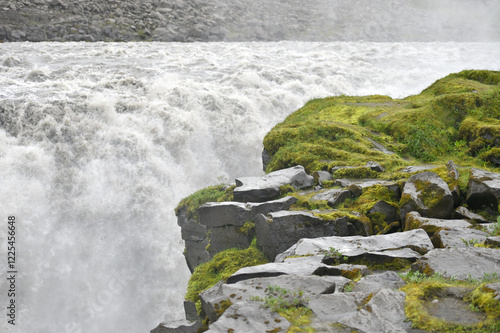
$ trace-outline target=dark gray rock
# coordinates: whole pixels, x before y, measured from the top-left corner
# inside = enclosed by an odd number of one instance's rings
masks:
[[[468,206],[474,209],[478,209],[486,207],[490,207],[496,210],[498,209],[500,194],[500,174],[473,168],[470,174],[468,186],[468,190],[466,200]]]
[[[321,237],[313,239],[302,239],[286,251],[277,256],[275,262],[282,262],[288,257],[294,256],[317,255],[327,253],[332,247],[350,259],[353,258],[363,258],[375,260],[378,256],[379,259],[385,258],[389,259],[398,258],[414,259],[434,248],[429,237],[424,230],[419,229],[410,231],[385,235],[379,235],[364,237],[360,236],[338,237],[334,236],[330,237]]]
[[[442,180],[438,175],[432,172],[424,172],[411,176],[406,182],[400,202],[401,207],[400,212],[401,221],[406,221],[406,214],[412,211],[418,211],[423,217],[438,218],[449,218],[452,216],[454,204],[452,195],[447,183]]]
[[[330,199],[328,199],[328,206],[335,208],[345,202],[345,200],[352,198],[352,194],[350,190],[337,190],[336,192],[332,192],[333,195],[332,195]],[[336,190],[331,190],[334,191]]]
[[[367,215],[369,216],[372,214],[381,214],[385,216],[384,221],[388,223],[394,222],[399,220],[399,217],[397,208],[391,205],[385,201],[378,201],[369,211],[368,209]]]
[[[200,318],[197,311],[196,304],[192,301],[184,301],[184,309],[186,320],[193,322],[199,320],[200,320]]]
[[[249,209],[245,203],[235,202],[208,202],[199,207],[198,211],[200,224],[210,227],[218,227],[230,225],[233,226],[243,226],[245,222],[251,220],[251,209]]]
[[[326,235],[335,235],[344,236],[349,235],[349,230],[347,224],[347,220],[345,217],[332,221],[325,221],[315,216],[311,213],[302,211],[282,211],[271,213],[266,217],[262,214],[254,217],[257,242],[259,246],[270,260],[274,260],[275,256],[279,253],[284,251],[297,242],[300,238],[309,238],[320,237]]]
[[[460,206],[455,210],[454,217],[456,219],[462,219],[471,220],[475,222],[482,223],[486,223],[488,222],[485,218],[478,214],[476,214],[470,211],[466,208],[462,206]]]
[[[414,173],[419,171],[430,170],[436,168],[436,166],[434,165],[422,165],[420,166],[408,166],[401,170],[401,172],[406,173]]]
[[[184,254],[186,261],[187,265],[192,273],[196,267],[201,264],[209,261],[211,257],[207,249],[209,242],[207,238],[202,241],[198,242],[185,240],[185,250]]]
[[[360,291],[365,292],[375,293],[383,289],[398,289],[407,284],[396,272],[391,271],[387,271],[382,273],[378,274],[369,275],[361,278],[356,284],[353,290],[355,293]]]
[[[412,266],[412,270],[417,270],[428,274],[439,273],[448,278],[454,277],[460,280],[466,280],[467,278],[480,279],[486,274],[498,273],[500,270],[500,251],[497,249],[473,247],[468,247],[464,248],[457,248],[435,249],[431,251],[421,258]]]
[[[261,177],[244,177],[236,179],[236,187],[233,193],[235,200],[241,202],[262,202],[272,200],[278,198],[280,194],[280,187],[284,185],[290,185],[298,189],[314,186],[314,178],[306,174],[304,169],[301,165],[293,167],[273,172]]]
[[[488,245],[496,247],[500,247],[500,236],[491,236],[486,238],[485,245]]]
[[[181,321],[176,321],[165,323],[160,324],[154,329],[149,332],[153,333],[197,333],[200,328],[204,327],[200,321],[191,322],[184,320],[179,320]]]
[[[458,184],[459,176],[459,172],[456,165],[451,160],[447,162],[446,167],[448,171],[448,176],[452,179],[454,180],[453,185],[449,186],[451,192],[453,197],[455,207],[459,206],[460,204],[461,199],[460,198],[461,194],[460,193],[460,189]]]

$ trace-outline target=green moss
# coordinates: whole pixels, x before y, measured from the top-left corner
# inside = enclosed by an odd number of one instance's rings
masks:
[[[498,82],[499,72],[489,71],[464,71],[446,77],[437,81],[419,95],[411,96],[401,100],[394,100],[386,96],[341,96],[312,100],[274,127],[264,139],[264,146],[271,156],[271,161],[268,166],[267,172],[299,164],[303,165],[308,172],[322,170],[341,165],[360,167],[370,160],[383,164],[389,172],[410,162],[404,159],[414,158],[421,162],[435,161],[444,164],[446,160],[459,158],[461,165],[480,166],[491,160],[491,156],[498,156],[498,151],[487,153],[498,146],[498,128],[500,116],[500,86]],[[374,149],[371,139],[394,151],[398,155],[386,155]]]
[[[198,208],[205,203],[210,202],[214,202],[231,201],[233,198],[233,191],[235,186],[220,185],[216,186],[211,186],[200,190],[183,199],[178,205],[175,209],[176,216],[180,211],[184,209],[188,218],[193,218],[197,220],[198,217],[197,212]]]
[[[201,305],[198,297],[201,292],[210,288],[221,280],[225,280],[241,268],[263,264],[269,262],[260,250],[251,245],[249,248],[244,250],[236,249],[231,249],[223,251],[215,255],[212,260],[197,267],[194,271],[189,281],[187,293],[185,298],[196,303],[199,313],[201,310]]]
[[[485,283],[461,281],[450,279],[446,279],[439,275],[428,277],[420,273],[410,273],[403,277],[409,283],[400,289],[406,293],[405,308],[405,315],[412,321],[413,327],[433,332],[497,332],[500,327],[500,301],[493,299],[493,292],[484,287]],[[442,319],[433,316],[425,307],[425,303],[439,295],[444,288],[459,287],[466,289],[475,290],[465,297],[463,301],[471,304],[471,308],[485,313],[485,318],[477,324],[471,325],[464,325],[452,322],[448,322]]]
[[[240,230],[243,234],[248,235],[254,231],[255,227],[255,223],[252,221],[246,221],[242,227],[240,227]]]
[[[367,167],[356,167],[352,168],[344,168],[337,170],[333,173],[333,177],[336,178],[352,178],[356,179],[371,178],[377,178],[379,174],[378,172],[374,171]]]

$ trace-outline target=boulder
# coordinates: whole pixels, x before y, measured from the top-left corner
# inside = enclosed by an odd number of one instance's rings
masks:
[[[473,168],[470,173],[466,201],[469,207],[474,209],[478,209],[486,207],[490,207],[497,211],[500,197],[500,174]]]
[[[386,259],[391,260],[397,258],[401,258],[413,260],[419,257],[434,248],[429,237],[425,231],[419,229],[410,231],[385,235],[379,235],[364,237],[360,236],[340,237],[335,236],[329,237],[321,237],[313,239],[302,239],[287,250],[277,256],[275,262],[283,262],[287,257],[325,254],[332,248],[336,250],[344,256],[350,261],[354,259],[365,258],[363,259],[382,261]]]
[[[241,202],[262,202],[272,200],[278,198],[280,194],[280,187],[286,185],[290,185],[297,189],[299,189],[314,186],[314,177],[307,175],[303,167],[301,165],[277,171],[268,174],[262,177],[244,177],[236,179],[236,187],[233,192],[234,200]]]
[[[312,173],[312,175],[314,179],[317,184],[322,185],[323,182],[333,180],[333,178],[330,172],[326,171],[316,171]]]
[[[438,175],[432,172],[424,172],[410,176],[404,187],[400,202],[400,213],[401,221],[406,221],[406,214],[412,211],[416,211],[425,217],[446,219],[452,216],[454,204],[453,197],[447,183],[441,179]]]
[[[346,200],[352,198],[353,196],[351,191],[346,189],[331,189],[317,194],[311,198],[311,201],[318,201],[322,200],[324,201],[328,201],[328,205],[333,208],[335,208],[341,204]]]
[[[426,255],[422,257],[412,266],[412,270],[417,270],[428,275],[436,273],[442,274],[446,278],[454,277],[460,280],[465,280],[469,278],[476,279],[481,279],[487,274],[498,273],[500,270],[500,251],[497,249],[473,247],[467,247],[465,248],[454,248],[436,249],[429,251]]]
[[[264,253],[270,260],[274,260],[275,256],[279,253],[284,251],[297,242],[300,238],[313,238],[327,235],[331,236],[335,235],[342,236],[347,236],[349,233],[347,218],[343,217],[332,221],[325,221],[309,212],[299,211],[281,211],[270,213],[267,217],[261,214],[254,218],[257,243]]]
[[[388,223],[394,222],[399,220],[399,216],[398,213],[397,208],[393,206],[385,201],[378,201],[372,208],[368,210],[367,215],[368,216],[372,215],[373,214],[380,214],[384,217],[384,221]]]
[[[363,277],[357,282],[353,290],[355,292],[366,292],[375,293],[383,289],[391,289],[395,290],[400,288],[406,284],[406,283],[396,272],[392,271],[388,271],[378,274],[374,274]]]

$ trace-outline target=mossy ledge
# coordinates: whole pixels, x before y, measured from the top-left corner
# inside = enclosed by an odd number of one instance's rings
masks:
[[[390,170],[417,162],[430,162],[443,164],[448,159],[459,160],[461,166],[481,166],[498,167],[495,161],[499,160],[498,150],[500,142],[500,72],[492,71],[467,70],[440,79],[420,94],[400,99],[393,99],[387,96],[340,96],[311,100],[303,107],[290,115],[281,123],[275,126],[264,138],[264,148],[270,157],[265,170],[269,172],[296,165],[303,165],[308,173],[318,170],[328,170],[335,166],[342,165],[359,167],[369,161],[378,162]],[[396,154],[387,154],[376,147],[380,144]]]
[[[302,164],[307,174],[326,170],[330,178],[315,181],[315,187],[300,190],[290,185],[280,185],[281,198],[293,196],[296,202],[285,210],[307,212],[309,222],[296,224],[294,228],[314,228],[321,224],[326,230],[331,226],[339,232],[342,225],[347,233],[340,236],[386,234],[418,228],[424,229],[429,235],[435,235],[443,228],[430,226],[423,228],[421,222],[405,226],[398,213],[409,198],[403,192],[404,185],[412,175],[430,171],[440,177],[450,190],[457,189],[458,203],[467,206],[466,196],[474,168],[495,172],[499,170],[500,131],[500,72],[471,70],[450,75],[437,81],[418,95],[396,100],[386,96],[341,96],[312,100],[272,129],[264,138],[264,148],[268,157],[265,167],[267,173]],[[353,259],[346,259],[348,264],[359,264],[375,271],[398,271],[408,284],[402,289],[406,294],[406,317],[412,321],[414,327],[432,331],[455,332],[495,332],[500,326],[498,301],[482,281],[457,281],[439,276],[429,278],[416,270],[413,260],[389,260],[387,264],[375,265]],[[259,245],[259,223],[252,217],[241,215],[241,223],[230,224],[217,228],[205,227],[209,247],[211,234],[235,225],[239,233],[256,237],[249,248],[224,250],[196,268],[189,282],[186,300],[196,303],[198,313],[203,315],[199,295],[220,281],[224,281],[241,268],[263,264],[269,261],[265,248]],[[480,311],[487,317],[476,325],[463,325],[430,318],[423,303],[444,289],[457,287],[471,289],[463,299],[475,311]],[[182,200],[176,209],[177,216],[200,225],[198,208],[206,202],[232,202],[234,186],[219,185],[203,189]],[[306,320],[299,325],[279,311],[281,317],[293,323],[287,331],[316,331],[311,323],[318,323],[318,317],[306,307],[297,309],[307,312]],[[338,190],[350,191],[349,197],[333,207],[331,202],[316,196]],[[474,209],[491,221],[498,216],[498,203]],[[378,182],[368,186],[339,185],[342,177],[362,181],[365,177]],[[425,197],[429,186],[423,182],[415,182],[415,189],[424,196],[421,201],[426,206],[432,206],[435,201]],[[398,217],[391,221],[386,213],[374,210],[375,205],[381,202]],[[346,285],[344,292],[352,290],[361,276],[361,268],[356,268],[356,278]],[[500,219],[489,232],[489,236],[500,236]],[[288,257],[297,260],[315,256],[308,253]],[[370,161],[382,165],[382,171],[370,169]],[[249,204],[233,203],[247,214]],[[459,172],[449,166],[448,160],[456,161]],[[231,304],[218,309],[217,316],[221,315]],[[491,281],[498,284],[500,280],[497,273]],[[272,217],[267,216],[266,223],[273,224]],[[489,248],[498,248],[498,245],[483,245]],[[376,297],[372,293],[367,302]],[[417,280],[413,274],[422,274]],[[420,168],[407,168],[416,165]],[[410,264],[412,272],[408,273]]]

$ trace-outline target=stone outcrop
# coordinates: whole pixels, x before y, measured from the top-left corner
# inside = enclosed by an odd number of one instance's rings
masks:
[[[403,222],[406,218],[406,214],[412,211],[416,211],[424,216],[434,218],[450,218],[452,215],[454,203],[452,194],[446,182],[439,177],[436,173],[430,172],[424,172],[413,175],[409,178],[404,187],[400,204],[400,215]]]
[[[208,332],[247,331],[273,331],[286,330],[294,326],[294,320],[285,318],[270,308],[266,300],[276,297],[295,301],[296,307],[307,309],[310,320],[308,326],[321,332],[336,326],[338,331],[353,330],[368,332],[410,332],[410,325],[404,311],[405,293],[399,289],[407,283],[394,271],[405,267],[429,275],[437,273],[445,277],[463,280],[478,279],[500,272],[500,237],[490,237],[493,223],[477,224],[486,220],[463,206],[454,209],[456,202],[448,184],[435,173],[421,170],[407,181],[401,196],[399,183],[376,180],[335,180],[343,185],[343,189],[322,189],[319,181],[320,173],[316,174],[317,187],[313,188],[313,179],[299,166],[268,176],[237,180],[242,190],[269,192],[268,188],[278,188],[270,198],[274,198],[283,184],[298,187],[307,186],[307,190],[301,193],[313,204],[330,205],[331,198],[341,193],[349,192],[348,198],[355,200],[368,190],[379,191],[399,200],[402,209],[410,209],[401,222],[393,201],[378,200],[369,205],[365,214],[386,216],[386,222],[398,228],[400,221],[402,231],[388,234],[372,235],[355,223],[357,215],[362,220],[363,213],[355,212],[334,218],[340,211],[328,209],[321,214],[314,210],[291,210],[299,199],[290,197],[255,203],[265,195],[258,194],[248,202],[211,202],[201,205],[197,210],[197,219],[188,219],[181,209],[177,214],[186,246],[186,260],[201,256],[206,261],[217,253],[231,247],[245,248],[256,237],[256,245],[272,262],[256,266],[241,268],[226,279],[200,294],[202,311],[210,320]],[[458,179],[449,175],[459,171],[453,163],[447,163],[448,180],[457,183]],[[190,332],[191,327],[182,324],[171,332]],[[173,325],[162,324],[153,331],[162,332]],[[194,303],[190,303],[190,316],[194,320]],[[473,247],[480,242],[493,248]],[[330,177],[322,172],[321,177],[326,181]],[[421,195],[433,196],[431,202]],[[489,287],[495,293],[496,283]],[[489,179],[499,175],[488,173]],[[197,243],[200,248],[194,248],[191,243]],[[481,174],[473,169],[473,175]],[[195,260],[190,263],[194,269]],[[451,219],[453,215],[461,218]],[[245,228],[249,234],[242,233]]]
[[[199,218],[196,220],[187,216],[185,210],[178,211],[178,223],[181,228],[181,235],[186,247],[185,255],[188,266],[191,271],[200,264],[208,261],[217,253],[227,249],[235,247],[242,248],[247,248],[250,244],[255,233],[252,226],[254,217],[261,214],[267,214],[274,211],[280,211],[288,209],[298,199],[291,197],[286,197],[281,199],[260,203],[247,203],[233,202],[207,203],[199,207],[198,212]]]

